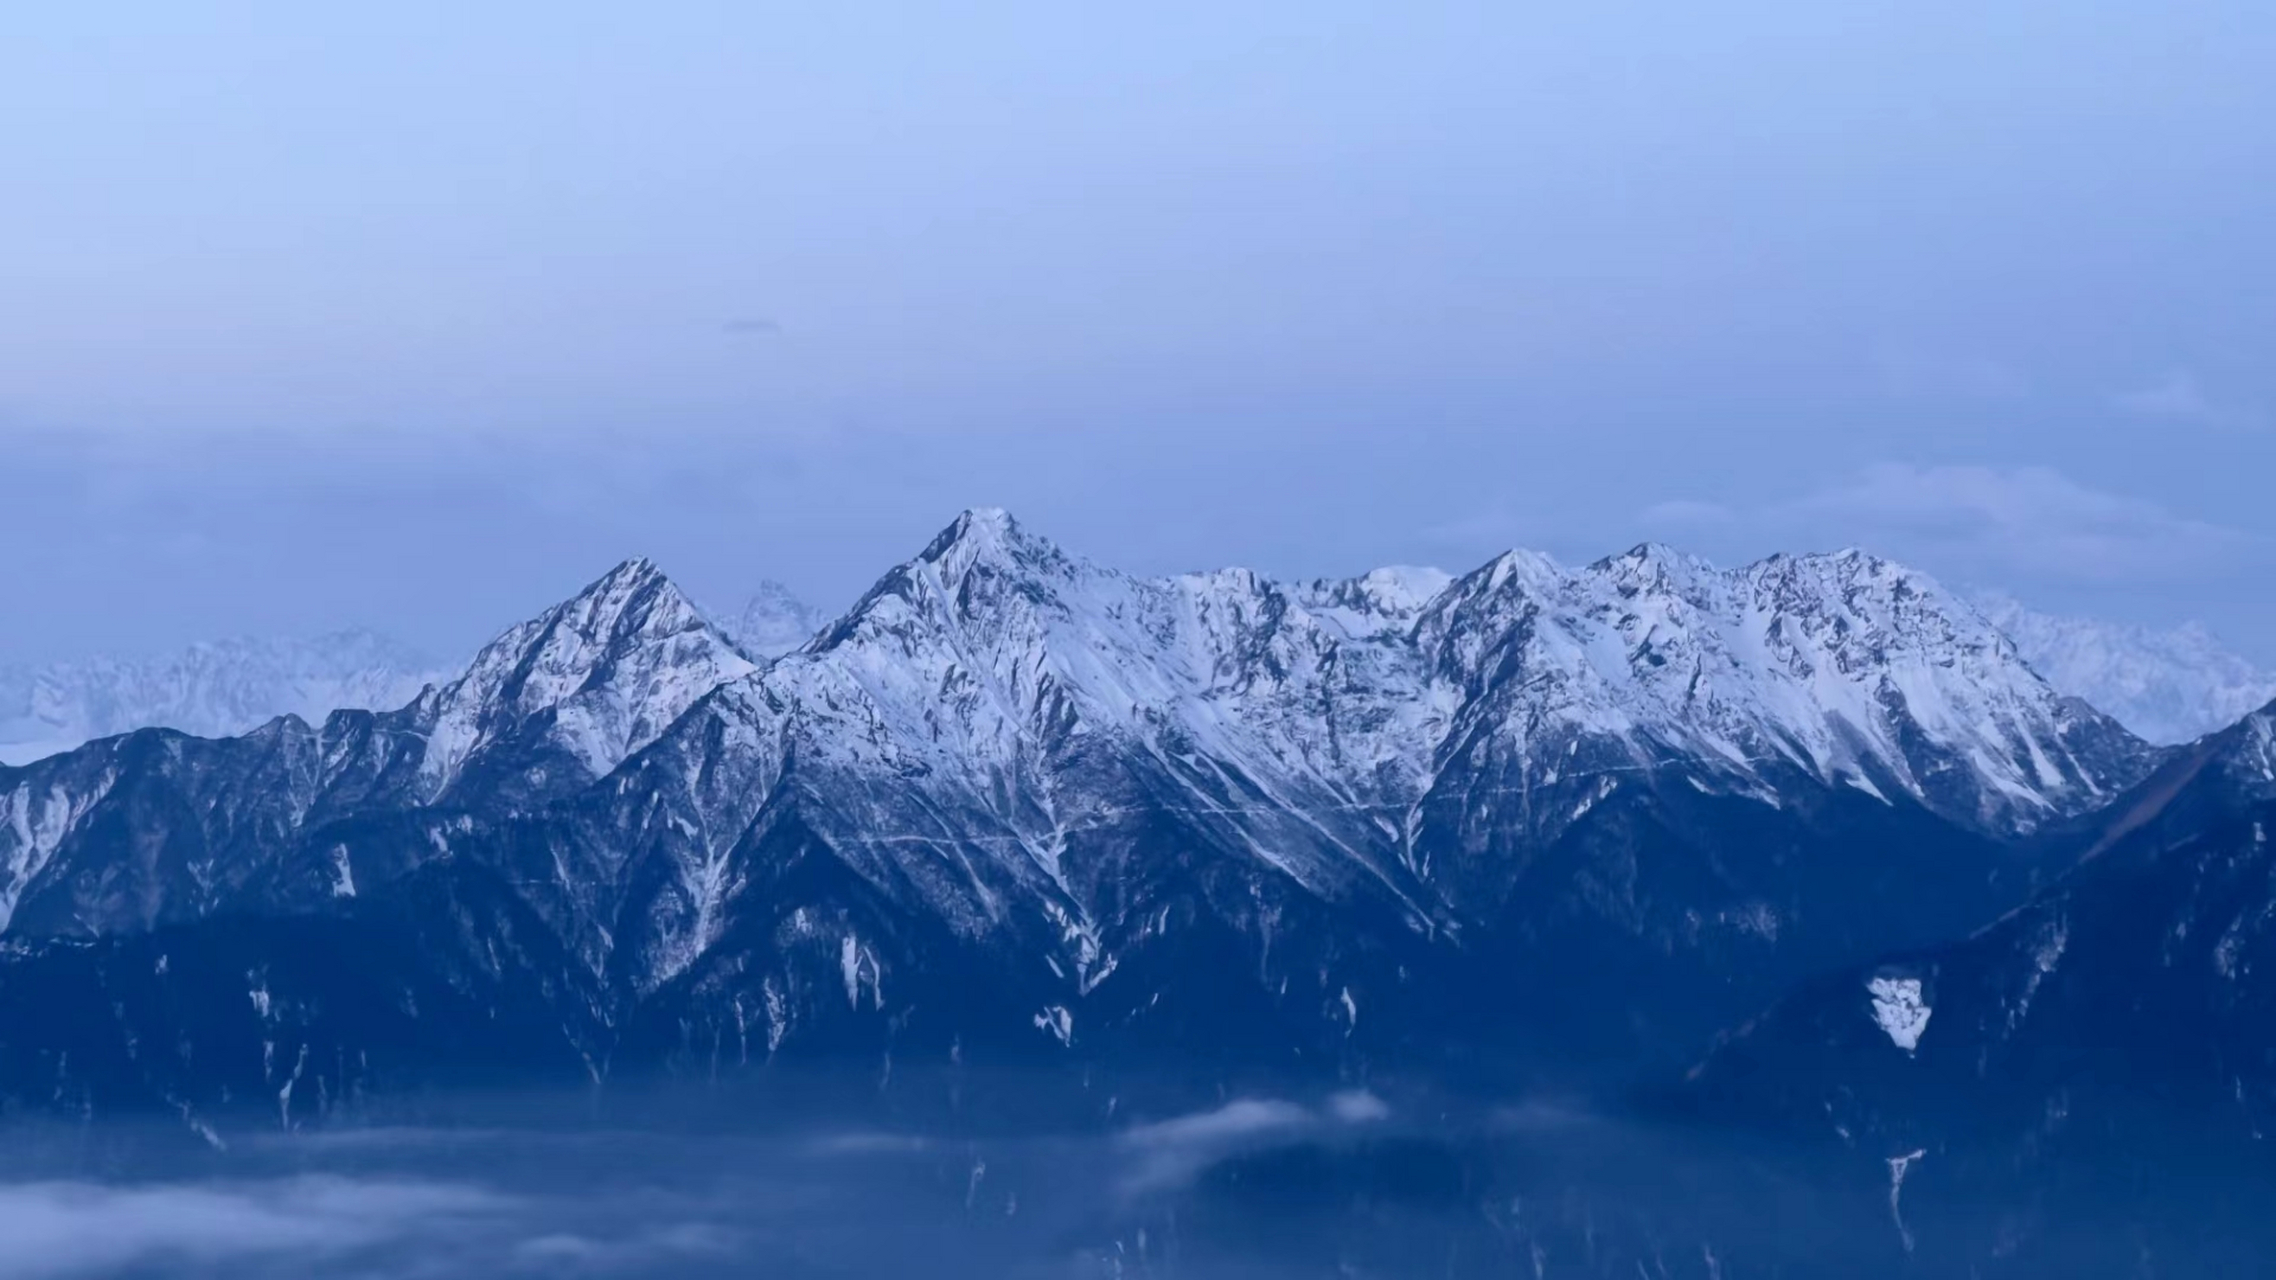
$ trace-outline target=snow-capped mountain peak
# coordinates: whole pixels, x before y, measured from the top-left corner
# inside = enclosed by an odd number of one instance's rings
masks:
[[[227,912],[407,907],[468,974],[527,963],[547,995],[532,1026],[562,1025],[587,1064],[623,1048],[629,1063],[708,1044],[737,1057],[929,1025],[941,1053],[965,1035],[1036,1031],[1064,1050],[1117,1036],[1222,1037],[1227,1028],[1292,1028],[1364,1044],[1369,1036],[1537,1014],[1587,1040],[1630,1036],[1632,1018],[1587,985],[1589,1010],[1559,1009],[1563,996],[1500,989],[1511,971],[1551,974],[1562,958],[1673,982],[1648,1018],[1704,1032],[1729,1002],[1827,961],[2005,905],[2012,838],[2052,815],[2073,815],[2134,781],[2153,753],[2047,686],[1984,619],[1925,577],[1862,554],[1789,557],[1729,571],[1651,544],[1577,568],[1513,551],[1458,579],[1416,568],[1283,583],[1247,568],[1145,578],[1100,566],[991,511],[967,512],[795,651],[761,662],[645,561],[630,561],[487,646],[459,676],[400,711],[294,723],[223,743],[152,733],[0,773],[0,926],[27,940],[201,923]],[[449,925],[429,931],[427,895],[441,895]],[[1471,994],[1503,1001],[1507,1017],[1466,1007]],[[122,831],[157,857],[121,860]]]
[[[2137,770],[2141,748],[2116,727],[2078,712],[2025,665],[1998,630],[1927,576],[1859,551],[1776,557],[1731,572],[1667,548],[1647,544],[1569,572],[1543,557],[1511,552],[1452,586],[1424,630],[1441,649],[1440,670],[1474,670],[1495,653],[1517,678],[1499,719],[1537,736],[1575,734],[1622,741],[1640,761],[1669,750],[1721,762],[1743,776],[1785,761],[1827,780],[1844,778],[1870,791],[1892,785],[1937,808],[1997,827],[2075,810]]]
[[[1548,789],[1573,772],[1583,742],[1596,771],[1646,770],[1680,757],[1748,794],[1775,795],[1791,772],[1914,801],[1983,829],[2008,832],[2084,808],[2147,767],[2147,750],[2116,725],[2078,709],[2030,670],[1993,626],[1927,576],[1858,551],[1777,557],[1732,572],[1653,543],[1570,570],[1539,554],[1513,550],[1458,580],[1433,570],[1385,569],[1349,579],[1285,585],[1245,568],[1140,579],[1070,555],[999,510],[965,512],[912,560],[888,573],[842,620],[764,677],[769,705],[856,718],[810,751],[881,751],[975,796],[1047,794],[1048,783],[1014,784],[1045,753],[1088,739],[1198,777],[1187,785],[1215,788],[1219,774],[1293,806],[1410,828],[1451,751],[1475,767],[1488,751],[1516,772],[1511,789]],[[1376,866],[1392,855],[1365,826],[1327,840],[1338,858]],[[1023,837],[1048,845],[1052,828]]]
[[[634,985],[650,992],[682,980],[730,937],[811,937],[753,888],[778,874],[756,848],[822,850],[859,885],[968,939],[1016,940],[1084,996],[1103,974],[1149,951],[1171,913],[1197,912],[1240,930],[1320,901],[1375,914],[1415,937],[1463,932],[1529,907],[1528,865],[1543,851],[1670,816],[1699,793],[1784,814],[1786,805],[1856,814],[1851,787],[1913,810],[1898,823],[1959,822],[1962,852],[2093,805],[2148,767],[2143,744],[2049,689],[1982,618],[1926,577],[1861,553],[1784,557],[1732,571],[1649,544],[1574,570],[1538,554],[1513,551],[1458,579],[1430,570],[1386,569],[1345,579],[1286,584],[1246,568],[1141,578],[1068,553],[1000,511],[960,516],[806,646],[716,690],[609,781],[620,803],[655,798],[611,843],[655,892],[637,904]],[[1754,894],[1786,872],[1738,872],[1723,910],[1769,931]],[[869,938],[850,925],[831,939],[860,998]],[[1590,911],[1632,908],[1590,898]]]
[[[1643,542],[1617,554],[1603,557],[1586,567],[1588,571],[1602,575],[1632,591],[1678,592],[1720,572],[1717,567],[1705,560],[1661,543]]]
[[[989,760],[1068,733],[1107,732],[1171,755],[1200,743],[1263,780],[1286,768],[1338,804],[1416,805],[1453,740],[1492,741],[1547,779],[1563,773],[1545,754],[1586,737],[1644,766],[1675,753],[1713,762],[1744,790],[1775,791],[1769,772],[1791,767],[1878,793],[1892,787],[1945,812],[1994,827],[2029,824],[2087,803],[2140,766],[2141,746],[2047,687],[1995,625],[1925,575],[1857,550],[1773,557],[1732,572],[1652,542],[1571,570],[1540,554],[1516,549],[1457,579],[1433,569],[1385,568],[1350,578],[1286,585],[1244,568],[1140,579],[1069,554],[998,508],[967,510],[808,645],[777,684],[794,684],[827,667],[862,693],[880,724],[925,725],[926,756],[995,739]],[[716,687],[748,676],[811,630],[812,616],[782,587],[764,584],[731,638],[646,559],[633,559],[487,646],[459,677],[431,688],[413,709],[427,739],[419,770],[427,796],[440,795],[483,744],[531,731],[546,734],[586,778],[606,774]]]
[[[633,559],[487,645],[465,669],[396,710],[333,715],[316,724],[284,717],[231,740],[201,743],[165,733],[110,737],[0,776],[0,903],[7,907],[0,928],[22,927],[28,910],[36,930],[78,932],[195,917],[240,893],[353,897],[358,887],[397,874],[449,846],[441,836],[380,858],[336,845],[299,849],[305,830],[337,816],[444,806],[473,814],[542,806],[605,777],[716,689],[760,670],[651,562]],[[93,825],[110,797],[129,808],[163,796],[153,811],[194,813],[198,833],[124,872],[112,863],[116,850]]]
[[[420,774],[430,797],[446,788],[468,758],[486,744],[543,722],[543,731],[595,779],[655,737],[699,698],[719,685],[757,669],[651,561],[639,558],[623,562],[572,598],[491,641],[457,679],[427,693],[417,710],[430,727]]]
[[[928,545],[911,565],[928,565],[952,594],[960,594],[975,576],[991,576],[1032,581],[1078,575],[1094,568],[1073,558],[1048,539],[1031,534],[1003,508],[980,508],[965,511]]]
[[[1001,545],[1010,540],[1025,537],[1024,529],[1008,510],[998,507],[973,507],[961,511],[916,558],[938,562],[952,548],[960,545],[980,547]]]

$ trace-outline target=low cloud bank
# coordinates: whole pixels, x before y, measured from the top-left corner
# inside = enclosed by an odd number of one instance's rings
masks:
[[[23,1280],[99,1275],[168,1263],[201,1266],[294,1259],[318,1262],[375,1249],[411,1235],[444,1240],[505,1216],[515,1208],[515,1201],[477,1187],[453,1183],[310,1176],[250,1183],[122,1186],[57,1181],[0,1185],[0,1278]]]
[[[1238,1099],[1215,1109],[1136,1126],[1121,1133],[1118,1143],[1136,1158],[1124,1183],[1125,1192],[1145,1192],[1181,1185],[1208,1164],[1238,1150],[1264,1141],[1387,1121],[1392,1115],[1389,1105],[1371,1093],[1356,1090],[1336,1093],[1319,1112],[1290,1101],[1271,1099]]]

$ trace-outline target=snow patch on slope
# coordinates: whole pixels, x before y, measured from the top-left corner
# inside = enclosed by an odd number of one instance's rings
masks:
[[[1876,974],[1867,984],[1876,1023],[1897,1047],[1910,1054],[1916,1051],[1933,1011],[1925,1001],[1923,982],[1917,978]]]

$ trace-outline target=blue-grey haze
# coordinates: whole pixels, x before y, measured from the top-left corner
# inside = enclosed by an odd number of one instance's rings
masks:
[[[1583,558],[1650,536],[1723,558],[1855,542],[2055,608],[2160,622],[2200,616],[2256,656],[2276,657],[2275,377],[2266,360],[2276,303],[2276,11],[2255,3],[1311,4],[341,5],[120,0],[12,13],[0,84],[0,659],[156,647],[196,637],[367,623],[451,652],[637,552],[716,599],[770,576],[835,605],[965,505],[1002,504],[1077,549],[1140,570],[1242,562],[1293,575],[1420,560],[1461,568],[1510,543]]]

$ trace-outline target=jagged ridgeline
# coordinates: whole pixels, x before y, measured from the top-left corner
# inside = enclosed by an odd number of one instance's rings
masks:
[[[1651,545],[1574,570],[1513,552],[1461,576],[1390,568],[1352,579],[1283,584],[1240,569],[1149,580],[1087,563],[992,510],[968,512],[799,648],[771,659],[720,630],[650,563],[635,560],[490,644],[467,668],[398,710],[280,719],[235,739],[145,729],[0,773],[0,1082],[17,1099],[112,1105],[282,1098],[287,1118],[319,1101],[443,1080],[617,1079],[650,1071],[745,1071],[793,1059],[1004,1060],[1066,1066],[1172,1059],[1335,1073],[1492,1061],[1609,1075],[1680,1060],[1808,975],[1962,934],[2022,902],[2069,865],[2063,832],[2149,776],[2162,754],[2040,678],[1981,614],[1922,575],[1861,553],[1776,558],[1728,572]]]

